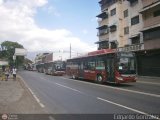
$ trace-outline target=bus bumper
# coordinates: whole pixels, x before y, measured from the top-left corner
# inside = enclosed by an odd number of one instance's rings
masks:
[[[125,83],[136,82],[137,78],[135,77],[116,77],[117,84],[118,83]]]

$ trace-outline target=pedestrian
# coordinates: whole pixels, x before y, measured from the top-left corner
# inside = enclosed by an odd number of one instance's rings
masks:
[[[5,72],[5,80],[8,81],[9,73],[9,69],[10,68],[6,67]]]
[[[16,75],[17,69],[14,67],[13,66],[12,72],[13,76],[13,80],[16,80]]]

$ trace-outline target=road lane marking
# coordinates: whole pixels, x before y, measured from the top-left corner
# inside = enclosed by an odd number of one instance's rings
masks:
[[[42,104],[38,98],[28,85],[23,79],[21,76],[19,76],[23,82],[30,92],[35,99],[42,108],[46,107],[44,106],[46,105]]]
[[[29,87],[28,86],[29,90],[35,99],[43,109],[45,106],[41,103],[39,99]]]
[[[139,91],[126,89],[120,88],[109,86],[102,85],[88,82],[75,80],[71,80],[74,81],[79,82],[87,84],[91,84],[92,85],[104,87],[114,89],[123,91],[128,92],[135,93],[139,94],[146,95],[154,97],[160,98],[160,95],[156,94],[148,93]],[[64,79],[70,80],[72,79],[61,77]]]
[[[40,79],[45,80],[47,79],[40,77]]]
[[[144,112],[137,110],[136,109],[125,106],[111,101],[98,97],[97,98],[97,99],[111,104],[124,108],[135,112],[138,113],[146,115],[151,117],[155,119],[160,119],[157,117]]]
[[[50,119],[48,120],[56,120],[51,116],[47,117]]]
[[[28,88],[32,95],[34,94],[30,88],[28,86]]]
[[[156,85],[160,85],[160,83],[155,82],[157,83],[155,83],[143,81],[136,81],[139,83],[151,84]]]
[[[71,90],[78,92],[82,94],[82,92],[73,88],[66,86],[58,83],[54,83],[57,85]]]

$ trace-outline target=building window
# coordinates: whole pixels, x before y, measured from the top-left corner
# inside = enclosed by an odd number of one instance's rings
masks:
[[[139,44],[140,42],[140,36],[138,36],[133,38],[132,37],[131,42],[133,44]]]
[[[154,28],[156,29],[147,30],[149,31],[144,31],[143,35],[144,39],[145,40],[149,40],[156,39],[160,38],[160,28]]]
[[[117,46],[116,42],[111,42],[111,49],[113,49],[117,48]]]
[[[124,11],[124,18],[127,17],[128,17],[128,9]]]
[[[116,8],[115,8],[111,10],[111,16],[115,15],[116,13]]]
[[[134,25],[139,23],[139,16],[134,16],[136,17],[131,18],[131,25]]]
[[[130,2],[131,7],[132,6],[137,4],[138,2],[138,0],[129,0]]]
[[[158,10],[154,12],[153,15],[155,17],[160,16],[160,10]]]
[[[110,32],[115,32],[117,30],[117,26],[116,25],[112,25],[111,27],[110,25]]]
[[[129,34],[129,27],[125,27],[124,30],[124,34]]]
[[[103,35],[108,34],[108,29],[102,29],[104,30],[99,30],[98,35],[99,36]]]
[[[103,42],[99,43],[99,47],[98,50],[103,49],[108,49],[109,48],[109,44],[107,40],[106,42]]]

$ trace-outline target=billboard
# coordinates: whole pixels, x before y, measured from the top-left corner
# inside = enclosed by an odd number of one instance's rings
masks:
[[[8,61],[0,61],[0,65],[8,65]]]
[[[13,55],[18,56],[26,56],[27,54],[27,50],[22,48],[15,48],[15,54]]]

